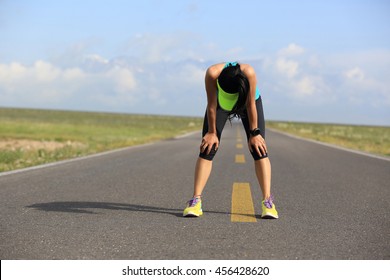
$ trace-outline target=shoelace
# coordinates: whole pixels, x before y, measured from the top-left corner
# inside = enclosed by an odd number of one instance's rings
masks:
[[[197,197],[195,198],[194,198],[190,200],[187,202],[189,205],[189,207],[192,207],[196,205],[200,199]]]
[[[273,197],[271,194],[270,198],[269,198],[264,201],[264,206],[265,204],[266,208],[271,209],[273,206]]]

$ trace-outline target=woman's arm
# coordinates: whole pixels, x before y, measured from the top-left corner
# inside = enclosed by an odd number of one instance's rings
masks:
[[[217,98],[217,88],[216,81],[219,75],[215,64],[207,69],[205,77],[205,86],[207,97],[207,107],[208,125],[209,133],[217,133],[216,128],[216,120]]]
[[[256,89],[257,81],[255,72],[253,68],[249,65],[245,64],[242,70],[248,79],[250,86],[250,91],[248,97],[246,106],[248,114],[249,120],[250,130],[252,130],[258,127],[257,121],[257,117],[256,100],[255,101],[256,93]]]
[[[207,109],[208,133],[203,137],[202,142],[200,149],[203,153],[207,148],[207,153],[208,155],[215,144],[215,149],[218,149],[219,141],[217,135],[216,124],[217,98],[217,88],[216,81],[223,68],[223,63],[221,64],[217,64],[209,67],[206,72],[205,79],[205,85],[207,97]]]
[[[258,127],[257,118],[258,120],[256,105],[256,91],[257,81],[255,72],[253,68],[249,65],[245,63],[242,70],[248,79],[250,86],[250,91],[248,97],[247,104],[246,106],[248,114],[250,130],[251,131]],[[267,149],[265,141],[261,135],[254,136],[256,137],[251,136],[248,143],[251,153],[254,148],[256,152],[261,156],[267,154]]]

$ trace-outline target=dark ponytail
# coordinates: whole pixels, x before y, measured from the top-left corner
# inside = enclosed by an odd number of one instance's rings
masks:
[[[246,104],[247,100],[250,90],[250,85],[248,79],[242,71],[241,72],[240,64],[236,63],[235,65],[229,63],[222,71],[218,79],[219,83],[223,90],[229,93],[233,93],[237,92],[239,93],[238,100],[233,108],[230,113],[229,119],[236,117],[240,117],[246,109]]]

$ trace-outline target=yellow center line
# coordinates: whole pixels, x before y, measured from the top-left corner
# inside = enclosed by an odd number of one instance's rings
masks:
[[[255,214],[253,202],[249,183],[234,183],[233,186],[232,200],[231,215],[231,222],[257,222]]]
[[[237,149],[242,149],[243,148],[243,144],[239,143],[237,143],[236,146]]]
[[[237,154],[235,157],[235,163],[245,163],[245,155],[243,154]]]

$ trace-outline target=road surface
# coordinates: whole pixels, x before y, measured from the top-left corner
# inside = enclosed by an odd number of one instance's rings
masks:
[[[213,171],[204,193],[203,204],[204,216],[200,218],[183,218],[181,213],[192,193],[193,175],[200,139],[199,132],[182,138],[168,140],[153,144],[130,148],[80,160],[64,162],[42,168],[0,176],[0,259],[182,259],[390,259],[390,161],[373,158],[294,138],[267,130],[267,139],[273,171],[272,188],[280,218],[276,220],[261,220],[261,193],[255,176],[253,164],[244,139],[244,132],[241,125],[227,123],[218,153],[214,161]],[[231,209],[240,202],[241,208]],[[233,193],[233,185],[240,186]]]

